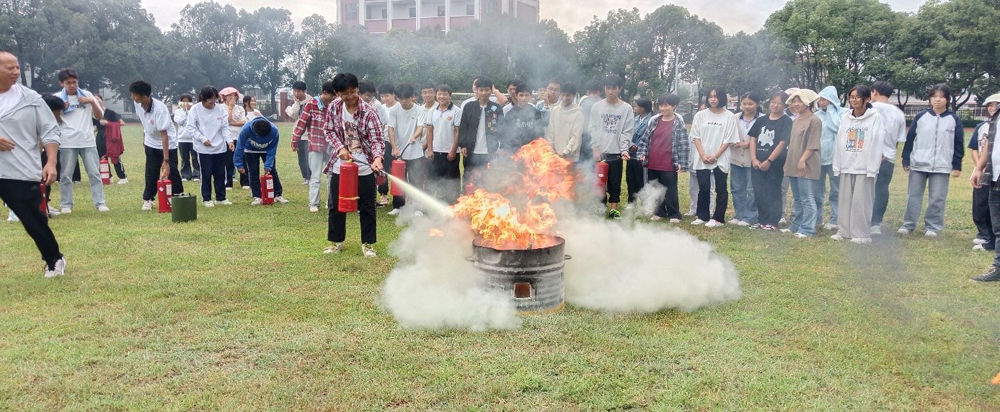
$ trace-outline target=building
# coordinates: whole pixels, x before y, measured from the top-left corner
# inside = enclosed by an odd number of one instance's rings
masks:
[[[539,0],[337,0],[338,14],[338,23],[345,25],[365,27],[369,33],[384,33],[396,27],[411,31],[430,29],[447,32],[454,28],[468,25],[474,21],[481,21],[497,15],[506,14],[531,22],[539,22]]]

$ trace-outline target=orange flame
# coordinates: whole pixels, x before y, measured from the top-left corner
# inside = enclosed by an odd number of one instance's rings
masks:
[[[999,373],[991,380],[991,384],[994,385],[1000,385],[1000,373]]]
[[[478,234],[483,245],[499,249],[524,249],[550,246],[554,240],[551,232],[556,222],[555,213],[550,204],[561,199],[572,199],[573,180],[569,168],[570,162],[557,155],[545,140],[538,139],[525,146],[512,157],[522,168],[520,184],[508,186],[506,194],[526,199],[524,205],[513,205],[509,199],[499,194],[477,189],[470,195],[460,197],[452,209],[457,217],[468,217],[472,229]]]

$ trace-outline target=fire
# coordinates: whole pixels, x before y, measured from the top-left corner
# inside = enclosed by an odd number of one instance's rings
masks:
[[[991,384],[994,385],[1000,385],[1000,373],[999,373],[991,380]]]
[[[457,204],[451,207],[456,216],[468,218],[472,229],[477,233],[483,245],[499,249],[524,249],[550,246],[553,241],[551,232],[556,222],[555,213],[550,204],[561,199],[572,199],[573,180],[569,168],[570,162],[557,155],[545,140],[538,139],[525,146],[513,156],[523,170],[520,175],[519,184],[508,186],[505,193],[513,198],[525,199],[524,204],[515,206],[506,196],[477,189],[470,195],[459,198]]]

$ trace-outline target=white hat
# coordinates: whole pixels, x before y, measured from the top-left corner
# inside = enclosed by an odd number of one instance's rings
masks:
[[[1000,103],[1000,93],[996,93],[996,94],[991,95],[984,100],[982,104],[984,106],[985,106],[991,103]]]
[[[785,103],[790,104],[793,99],[797,97],[805,104],[810,105],[821,97],[814,91],[809,89],[802,89],[798,89],[791,93]]]

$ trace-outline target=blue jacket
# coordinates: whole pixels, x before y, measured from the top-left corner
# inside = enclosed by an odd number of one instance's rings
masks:
[[[816,110],[815,115],[821,120],[823,125],[821,137],[821,147],[820,152],[822,165],[829,165],[833,163],[834,147],[843,115],[849,110],[840,106],[840,100],[835,86],[828,86],[820,91],[819,96],[831,102],[828,106],[826,110]]]
[[[962,157],[964,156],[964,130],[961,120],[954,112],[946,111],[939,116],[931,109],[925,109],[917,114],[911,122],[902,153],[902,165],[916,171],[930,173],[949,173],[954,170],[961,170]]]
[[[265,154],[264,170],[274,171],[275,156],[278,147],[279,137],[277,126],[271,123],[271,132],[266,136],[257,136],[252,129],[252,125],[257,122],[270,122],[262,116],[256,117],[244,125],[241,130],[236,143],[233,162],[236,168],[244,168],[243,157],[244,153],[250,153]]]

